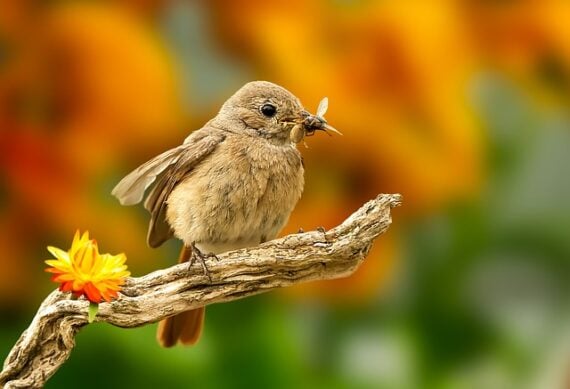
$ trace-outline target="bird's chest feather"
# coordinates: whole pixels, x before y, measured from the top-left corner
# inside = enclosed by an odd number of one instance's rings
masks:
[[[271,144],[262,139],[242,138],[246,139],[229,139],[225,142],[201,164],[181,183],[177,186],[168,199],[168,220],[176,235],[187,243],[194,241],[201,242],[220,243],[241,241],[256,245],[261,240],[272,239],[284,225],[300,196],[304,185],[303,170],[300,154],[293,146],[279,146]]]

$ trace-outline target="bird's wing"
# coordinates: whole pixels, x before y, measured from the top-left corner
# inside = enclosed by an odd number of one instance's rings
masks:
[[[126,176],[116,185],[112,191],[112,195],[116,197],[122,205],[133,205],[139,203],[142,199],[147,188],[154,183],[157,177],[169,167],[176,163],[184,150],[183,145],[169,150],[161,154],[140,166]]]
[[[172,232],[166,220],[166,202],[174,187],[199,163],[216,148],[218,144],[224,140],[225,136],[221,131],[209,131],[204,128],[195,132],[181,145],[163,153],[142,165],[128,175],[113,189],[112,193],[124,205],[132,205],[140,202],[144,196],[145,191],[156,182],[144,203],[145,208],[151,213],[147,242],[152,247],[157,247],[172,236]]]
[[[165,241],[172,237],[172,231],[166,219],[167,202],[168,198],[178,183],[182,181],[200,162],[214,151],[217,146],[225,139],[225,135],[220,132],[210,132],[205,135],[198,133],[185,142],[182,146],[183,150],[176,162],[168,167],[161,175],[145,201],[144,206],[151,214],[147,238],[147,242],[150,247],[158,247]]]

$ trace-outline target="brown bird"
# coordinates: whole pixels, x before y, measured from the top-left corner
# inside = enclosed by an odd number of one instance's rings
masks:
[[[218,253],[256,245],[274,238],[286,223],[303,190],[304,182],[302,157],[295,144],[318,130],[339,132],[327,124],[323,117],[327,102],[324,98],[315,116],[305,111],[298,98],[282,87],[266,81],[254,81],[246,84],[224,103],[216,117],[186,138],[183,144],[167,151],[140,166],[119,182],[112,192],[124,206],[141,202],[146,190],[152,186],[144,205],[151,215],[147,239],[149,246],[157,247],[174,236],[184,242],[179,261],[184,262],[204,252]],[[194,344],[199,338],[203,327],[205,308],[201,307],[165,319],[159,323],[157,338],[162,347],[171,347],[179,341],[184,344]]]

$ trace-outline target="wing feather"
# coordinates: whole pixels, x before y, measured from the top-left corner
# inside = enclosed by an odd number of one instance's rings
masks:
[[[172,237],[172,231],[166,219],[167,200],[170,194],[177,184],[182,180],[208,155],[213,152],[217,145],[225,139],[225,135],[219,130],[205,127],[189,135],[183,144],[165,152],[145,163],[130,173],[119,182],[111,193],[120,200],[121,205],[131,205],[139,203],[143,198],[146,190],[154,184],[144,203],[145,208],[151,213],[147,241],[150,247],[158,247],[165,241]]]
[[[147,188],[154,183],[158,175],[170,166],[177,162],[181,154],[185,149],[182,145],[167,151],[154,158],[140,166],[126,176],[116,185],[112,191],[112,195],[116,197],[122,205],[133,205],[139,203],[142,199]]]
[[[179,183],[205,158],[213,152],[218,144],[224,140],[225,136],[221,133],[211,133],[207,136],[192,139],[181,146],[184,150],[173,164],[172,164],[162,173],[145,202],[145,208],[151,213],[147,241],[150,247],[158,247],[165,241],[172,237],[172,231],[166,219],[167,203],[168,198],[178,183]]]

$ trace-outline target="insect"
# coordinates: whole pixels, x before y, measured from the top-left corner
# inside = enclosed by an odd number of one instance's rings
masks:
[[[342,136],[342,133],[331,126],[325,121],[324,115],[328,109],[328,98],[324,97],[320,102],[317,109],[316,115],[308,115],[302,122],[295,125],[291,131],[291,139],[296,143],[300,142],[306,136],[313,136],[317,130],[325,131],[330,136],[331,134],[327,131],[332,131]]]

